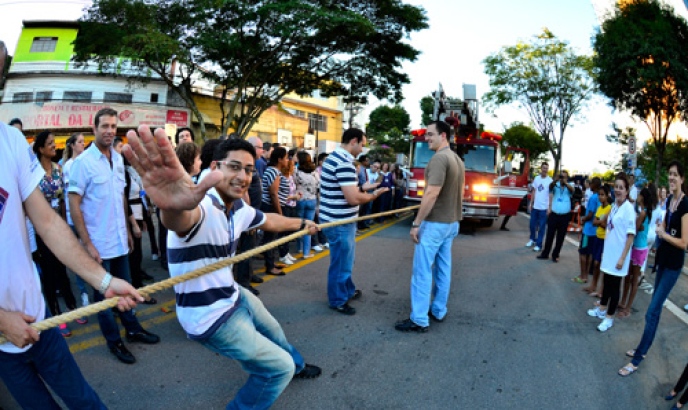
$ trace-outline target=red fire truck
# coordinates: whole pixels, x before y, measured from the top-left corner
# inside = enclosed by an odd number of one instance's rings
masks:
[[[500,215],[515,215],[523,198],[527,195],[528,179],[530,168],[529,154],[527,150],[513,147],[507,147],[503,156],[500,147],[501,135],[489,132],[478,133],[477,125],[471,112],[472,107],[467,103],[457,109],[440,111],[438,117],[452,126],[451,148],[463,159],[465,167],[465,178],[463,212],[464,220],[476,220],[483,226],[491,226]],[[413,139],[411,143],[408,186],[406,201],[410,204],[419,203],[423,195],[425,186],[424,171],[433,154],[425,140],[425,128],[412,131]],[[467,124],[461,124],[462,118]]]

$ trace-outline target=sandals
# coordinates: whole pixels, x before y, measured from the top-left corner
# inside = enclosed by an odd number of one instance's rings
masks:
[[[285,274],[285,272],[283,270],[279,269],[279,270],[275,272],[271,270],[270,271],[266,271],[266,274],[276,276],[284,276]]]
[[[638,370],[638,368],[634,366],[630,363],[618,370],[618,374],[623,377],[626,377],[632,374]]]
[[[572,278],[572,281],[579,284],[583,284],[588,283],[586,282],[588,281],[583,279],[579,276]]]
[[[635,354],[636,350],[634,349],[632,349],[628,351],[624,354],[628,357],[632,357],[631,358],[635,357]],[[646,355],[643,355],[642,358],[645,359],[646,357]]]

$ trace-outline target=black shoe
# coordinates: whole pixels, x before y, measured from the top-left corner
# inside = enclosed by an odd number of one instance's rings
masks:
[[[143,281],[154,281],[154,280],[153,276],[150,275],[145,272],[146,271],[141,270],[141,276]]]
[[[346,303],[342,305],[337,307],[330,307],[330,309],[332,309],[340,313],[347,315],[354,315],[356,312],[355,308],[352,307],[347,304],[349,303]]]
[[[357,288],[354,292],[354,294],[350,297],[349,302],[355,300],[360,299],[362,295],[362,291],[358,289]]]
[[[420,333],[426,333],[429,329],[428,325],[424,327],[416,324],[410,319],[406,319],[395,324],[395,329],[399,331],[405,332],[412,331]]]
[[[432,311],[429,311],[428,314],[429,317],[432,321],[440,323],[444,321],[446,317],[446,315],[441,319],[440,319],[433,314]]]
[[[305,364],[305,367],[298,373],[293,376],[293,378],[311,379],[319,377],[323,371],[318,366],[307,364]]]
[[[537,259],[545,260],[550,258],[549,257],[541,254],[537,256]]]
[[[253,283],[263,283],[264,281],[261,277],[254,275],[252,275],[250,279],[250,282]]]
[[[500,230],[503,231],[509,231],[511,230],[505,227],[500,227]]]
[[[250,285],[246,285],[248,286],[243,286],[249,291],[256,296],[259,296],[260,292],[257,289]]]
[[[109,348],[111,353],[117,357],[117,359],[124,363],[128,364],[132,364],[136,362],[136,360],[132,353],[127,349],[121,340],[119,340],[114,345]]]
[[[140,331],[135,333],[131,333],[127,332],[126,336],[127,342],[139,342],[147,344],[155,344],[160,341],[160,337],[145,330]]]

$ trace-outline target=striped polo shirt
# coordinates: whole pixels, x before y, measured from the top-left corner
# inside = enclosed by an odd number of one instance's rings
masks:
[[[167,250],[170,276],[174,277],[205,266],[228,257],[234,256],[241,233],[259,226],[265,222],[264,214],[239,199],[233,203],[231,209],[226,208],[216,191],[212,189],[200,203],[201,217],[199,221],[185,237],[180,237],[170,230],[168,235]],[[207,339],[228,319],[235,309],[239,298],[238,284],[234,282],[231,265],[191,280],[175,285],[176,303],[178,320],[190,339],[197,340]]]
[[[346,200],[341,188],[343,186],[357,186],[357,177],[355,168],[353,164],[354,157],[347,151],[340,147],[327,157],[323,165],[322,170],[320,190],[320,200],[319,217],[322,222],[329,222],[356,217],[358,213],[358,205],[350,205]]]
[[[290,189],[288,181],[278,169],[270,165],[264,172],[262,180],[262,203],[268,206],[272,206],[272,198],[270,194],[270,187],[277,178],[280,178],[278,194],[280,205],[284,206],[286,204]]]

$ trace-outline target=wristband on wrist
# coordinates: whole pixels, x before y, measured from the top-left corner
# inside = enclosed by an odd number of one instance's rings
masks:
[[[106,272],[102,280],[99,289],[100,294],[104,294],[108,288],[110,284],[113,277],[111,274]]]
[[[416,224],[415,221],[413,221],[411,226],[413,227],[411,228],[419,228],[420,226],[420,224]]]
[[[303,230],[305,227],[306,223],[304,218],[301,219],[301,224],[299,230]]]

